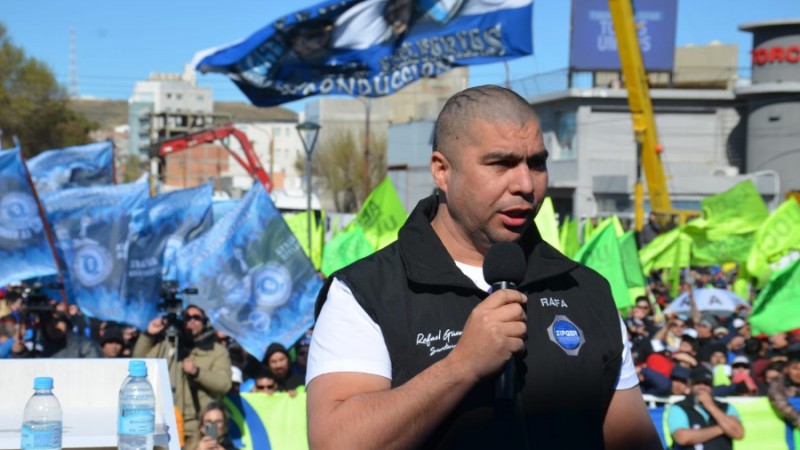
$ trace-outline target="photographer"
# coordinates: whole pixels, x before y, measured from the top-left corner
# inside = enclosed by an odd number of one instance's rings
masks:
[[[68,314],[62,311],[41,312],[41,321],[40,325],[43,331],[40,336],[39,342],[34,342],[34,350],[29,350],[23,341],[25,322],[20,323],[19,333],[12,348],[12,357],[21,358],[39,357],[44,358],[100,358],[104,355],[97,343],[79,334],[75,334]]]
[[[199,433],[192,440],[188,442],[185,448],[188,450],[236,450],[228,434],[229,420],[225,408],[220,402],[212,402],[205,407],[200,415],[201,428]]]
[[[146,332],[141,335],[134,346],[133,357],[140,358],[167,358],[175,403],[183,417],[186,442],[199,431],[198,413],[210,403],[222,397],[231,388],[231,364],[228,351],[216,341],[213,329],[208,326],[208,320],[203,310],[196,306],[190,305],[184,311],[180,321],[161,317],[153,319],[149,324]]]

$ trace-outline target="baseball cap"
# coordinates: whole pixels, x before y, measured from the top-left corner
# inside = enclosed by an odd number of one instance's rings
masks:
[[[696,330],[692,328],[686,328],[683,332],[682,337],[688,337],[693,339],[697,339],[698,338],[698,334]]]
[[[737,318],[733,320],[732,324],[734,328],[738,330],[738,329],[743,327],[748,324],[741,318]]]
[[[739,355],[734,358],[731,364],[731,366],[740,365],[745,365],[750,366],[750,361],[748,357],[744,355]]]
[[[705,367],[703,365],[692,368],[690,378],[693,383],[701,382],[705,382],[709,384],[709,385],[713,385],[713,376],[710,370]]]
[[[679,365],[677,365],[671,370],[670,377],[672,379],[680,379],[688,382],[690,378],[690,371],[689,369]]]
[[[729,332],[727,328],[719,326],[721,327],[718,327],[714,328],[713,333],[714,336],[723,336],[728,334]]]

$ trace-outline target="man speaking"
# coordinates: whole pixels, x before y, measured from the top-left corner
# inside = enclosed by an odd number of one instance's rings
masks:
[[[547,154],[537,116],[530,104],[512,91],[491,85],[464,90],[449,99],[437,119],[430,167],[438,193],[419,202],[400,232],[396,243],[333,274],[320,293],[307,373],[309,443],[312,449],[504,448],[577,449],[662,448],[644,404],[608,283],[597,273],[563,256],[543,241],[532,221],[547,191]],[[513,289],[491,290],[483,275],[484,258],[494,244],[514,242],[522,249],[525,270]],[[498,382],[512,358],[512,399],[508,402],[498,396]]]

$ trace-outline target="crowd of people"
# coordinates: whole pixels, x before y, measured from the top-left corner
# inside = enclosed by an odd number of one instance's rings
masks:
[[[655,403],[673,401],[668,397],[692,395],[699,385],[706,385],[710,395],[717,398],[736,396],[767,396],[776,412],[794,427],[800,427],[800,412],[788,402],[788,398],[797,396],[800,385],[800,329],[771,335],[762,334],[754,335],[748,321],[750,307],[743,305],[732,311],[702,311],[698,309],[693,296],[695,289],[704,288],[731,289],[736,276],[735,269],[726,273],[718,267],[692,269],[687,273],[680,288],[679,294],[688,294],[692,307],[689,312],[663,314],[673,299],[669,296],[669,283],[662,280],[660,272],[654,272],[649,280],[649,291],[653,293],[653,301],[643,296],[638,298],[624,321],[628,332],[630,347],[643,393],[652,396],[649,400]],[[668,418],[668,426],[672,435],[677,424]],[[678,415],[679,409],[671,408]]]
[[[306,364],[311,330],[289,350],[277,342],[269,346],[265,357],[260,360],[246,352],[233,338],[213,329],[203,309],[195,305],[186,306],[173,323],[161,316],[154,318],[143,332],[132,326],[85,317],[78,307],[53,300],[46,304],[33,307],[25,301],[25,285],[0,288],[0,358],[163,358],[167,361],[179,427],[184,432],[181,437],[182,447],[190,450],[235,449],[229,434],[229,417],[221,399],[226,395],[238,395],[243,392],[257,392],[271,395],[278,392],[285,392],[293,397],[304,388]]]

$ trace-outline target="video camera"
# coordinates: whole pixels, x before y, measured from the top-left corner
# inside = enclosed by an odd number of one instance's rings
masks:
[[[11,286],[9,291],[10,295],[9,298],[21,298],[23,301],[24,311],[31,313],[49,313],[55,311],[55,305],[52,304],[50,297],[42,292],[43,289],[63,289],[63,284],[59,283],[52,283],[44,286],[40,283],[35,283],[31,286],[20,284]]]
[[[181,314],[183,309],[183,300],[178,296],[179,294],[192,295],[196,295],[199,291],[195,288],[186,288],[182,290],[178,290],[178,282],[175,280],[163,280],[160,295],[161,300],[157,306],[158,310],[165,313],[163,317],[166,322],[168,335],[177,335],[178,331],[182,328]]]

